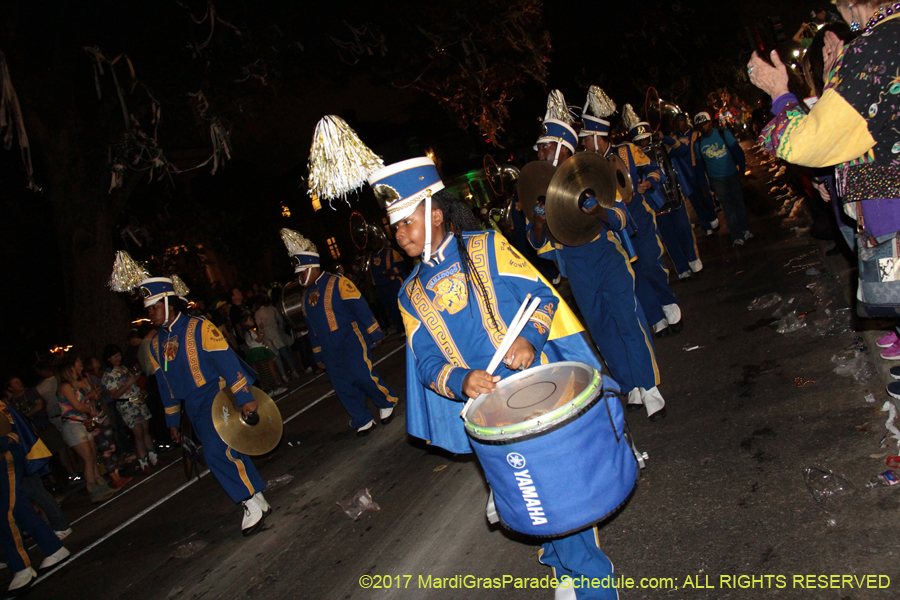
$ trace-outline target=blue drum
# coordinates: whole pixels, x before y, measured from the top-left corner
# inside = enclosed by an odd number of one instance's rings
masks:
[[[560,362],[534,367],[501,381],[492,393],[479,396],[465,413],[465,428],[494,494],[494,501],[502,523],[511,530],[541,538],[565,536],[602,521],[622,504],[633,490],[638,472],[634,453],[624,433],[624,414],[615,390],[604,390],[602,374],[591,366],[578,362]]]

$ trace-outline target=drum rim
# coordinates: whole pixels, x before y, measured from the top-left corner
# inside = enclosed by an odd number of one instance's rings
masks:
[[[504,381],[509,382],[533,373],[534,369],[567,366],[580,366],[593,370],[593,377],[584,390],[567,403],[543,415],[511,425],[499,427],[487,427],[476,425],[466,418],[464,424],[467,433],[474,439],[480,442],[491,444],[504,443],[520,439],[524,436],[544,433],[547,428],[555,428],[569,421],[569,418],[578,416],[597,399],[603,395],[602,372],[591,365],[580,361],[558,361],[524,371],[509,378]],[[476,401],[487,395],[483,394],[476,399]],[[474,403],[467,415],[475,408]]]

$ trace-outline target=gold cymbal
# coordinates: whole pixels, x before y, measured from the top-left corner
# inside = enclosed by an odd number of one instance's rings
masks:
[[[611,208],[615,204],[617,187],[615,165],[595,152],[582,152],[566,160],[556,171],[551,181],[546,194],[546,209],[549,228],[562,243],[571,246],[579,246],[591,241],[603,230],[603,224],[599,219],[582,211],[584,200],[592,195],[603,208]]]
[[[255,425],[250,425],[244,421],[241,410],[238,406],[235,397],[226,385],[215,397],[212,408],[212,416],[214,427],[221,438],[227,445],[244,454],[256,456],[264,454],[275,448],[282,437],[283,423],[279,409],[272,399],[263,391],[255,386],[250,388],[254,398],[258,405],[259,422]]]
[[[518,196],[522,210],[529,222],[534,222],[534,209],[537,201],[546,195],[549,184],[557,169],[551,163],[544,161],[534,161],[528,163],[521,169],[518,180]]]
[[[618,196],[626,205],[630,203],[634,193],[633,184],[628,167],[620,157],[615,153],[606,158],[614,167],[616,189]]]

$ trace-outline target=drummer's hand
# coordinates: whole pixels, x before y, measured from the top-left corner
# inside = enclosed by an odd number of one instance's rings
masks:
[[[589,210],[583,203],[581,207],[582,212],[592,216],[600,217],[602,213],[605,213],[605,211],[596,200],[595,197],[593,205]]]
[[[181,435],[179,429],[176,427],[170,427],[169,429],[171,438],[174,443],[180,443],[181,439]]]
[[[489,393],[496,389],[496,383],[500,381],[500,376],[491,376],[486,370],[472,370],[466,376],[463,382],[462,390],[466,397],[471,398],[475,398],[484,393]]]
[[[546,221],[546,214],[539,214],[536,210],[533,215],[533,227],[537,232],[542,232]],[[545,208],[544,203],[540,201],[537,201],[536,204],[537,207]]]
[[[642,194],[649,190],[652,186],[651,181],[643,180],[638,184],[637,189],[637,193]]]
[[[512,344],[504,358],[504,361],[507,367],[512,370],[518,370],[527,368],[534,362],[535,351],[531,343],[520,335]]]
[[[247,417],[250,413],[258,410],[258,405],[256,401],[251,401],[241,407],[242,411],[244,417]]]

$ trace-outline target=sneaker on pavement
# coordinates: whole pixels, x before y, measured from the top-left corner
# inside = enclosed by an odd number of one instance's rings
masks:
[[[900,341],[896,332],[891,332],[876,340],[876,345],[881,348],[888,348]]]
[[[739,246],[741,247],[745,246],[745,242],[744,240],[739,238],[739,239],[734,240],[733,245],[735,247]]]
[[[278,396],[283,394],[287,392],[287,389],[283,387],[278,387],[273,390],[271,396]]]
[[[64,539],[69,536],[72,532],[73,531],[71,527],[68,528],[64,530],[59,530],[53,531],[60,540]]]
[[[256,496],[255,495],[242,503],[244,514],[241,527],[243,536],[247,537],[258,531],[262,526],[266,516]]]
[[[386,425],[392,420],[394,411],[394,407],[387,408],[379,408],[379,417],[381,425]]]
[[[31,567],[27,567],[26,569],[16,572],[8,589],[11,596],[17,596],[25,594],[30,588],[36,578],[36,573]]]
[[[368,434],[375,425],[375,420],[370,420],[367,424],[357,429],[356,432],[357,436],[363,436]]]
[[[64,561],[69,558],[71,554],[69,550],[63,546],[54,553],[43,560],[38,569],[40,571],[50,568]]]
[[[895,367],[891,367],[889,371],[890,375],[893,379],[897,379],[900,380],[900,366],[893,366]]]
[[[888,348],[884,349],[880,354],[881,357],[886,360],[900,360],[900,341],[899,341]]]
[[[755,237],[753,233],[748,230],[746,231],[745,231],[743,235],[743,239],[746,241],[747,240],[753,239]]]
[[[890,382],[886,387],[886,392],[892,397],[896,399],[900,399],[900,381]]]

